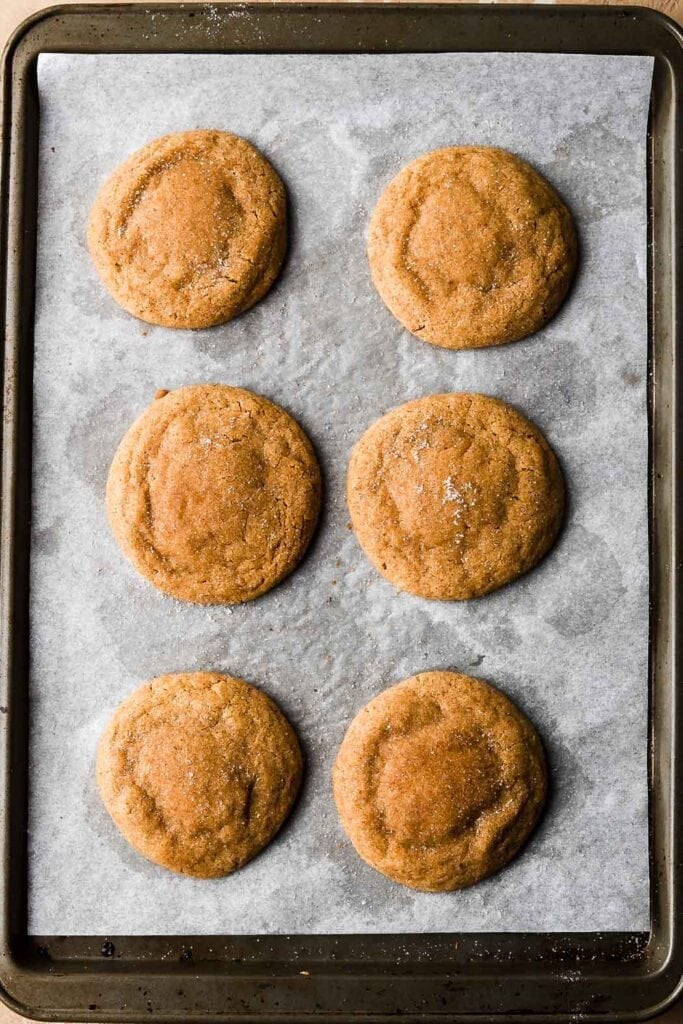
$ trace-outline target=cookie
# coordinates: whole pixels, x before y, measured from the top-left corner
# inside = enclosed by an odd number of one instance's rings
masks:
[[[391,181],[380,198],[370,221],[368,255],[374,284],[391,312],[411,333],[436,346],[454,349],[483,347],[515,341],[537,331],[552,317],[564,300],[577,265],[577,239],[571,215],[553,187],[527,163],[505,150],[481,147],[451,147],[433,151],[412,161]]]
[[[266,593],[291,571],[302,557],[315,528],[320,505],[321,477],[312,445],[298,424],[282,409],[261,396],[242,389],[215,384],[184,387],[160,397],[130,426],[115,455],[107,481],[106,502],[110,524],[117,543],[138,571],[163,592],[178,599],[202,604],[246,602]]]
[[[542,746],[534,727],[506,696],[483,681],[451,672],[437,671],[418,674],[380,693],[354,718],[341,745],[333,771],[334,795],[341,823],[361,858],[395,882],[424,891],[449,891],[469,886],[498,870],[513,858],[533,830],[545,800],[548,776]]]
[[[348,471],[347,496],[354,531],[364,551],[377,570],[401,590],[436,600],[463,600],[481,596],[509,582],[533,567],[551,547],[563,522],[564,482],[556,457],[539,430],[509,405],[483,394],[457,393],[424,397],[394,409],[372,425],[353,448]]]
[[[161,676],[142,686],[118,707],[99,742],[96,771],[98,787],[107,811],[130,844],[144,857],[175,872],[205,878],[226,875],[248,862],[270,842],[289,814],[302,780],[303,758],[294,730],[273,701],[261,691],[236,678],[213,673],[185,673]]]
[[[228,321],[256,303],[270,289],[281,267],[286,247],[286,206],[284,186],[276,172],[262,154],[243,138],[221,131],[189,131],[166,135],[151,142],[128,158],[103,185],[90,212],[87,243],[96,268],[111,296],[131,314],[149,323],[175,328],[205,328]]]

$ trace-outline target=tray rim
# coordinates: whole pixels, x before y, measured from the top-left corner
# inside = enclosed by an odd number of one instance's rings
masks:
[[[21,352],[31,345],[33,240],[24,232],[26,211],[21,204],[30,202],[25,185],[37,171],[23,132],[17,122],[17,111],[25,113],[31,98],[31,71],[38,53],[51,48],[36,46],[41,29],[55,30],[55,21],[68,25],[84,19],[93,25],[115,17],[135,19],[152,13],[173,20],[194,17],[198,26],[211,9],[248,8],[258,19],[319,15],[323,20],[395,16],[414,29],[418,21],[435,15],[453,22],[484,20],[519,28],[520,20],[542,18],[546,26],[571,25],[573,18],[601,32],[600,44],[575,51],[553,47],[552,52],[650,52],[639,47],[611,48],[604,36],[608,26],[628,23],[640,32],[654,25],[653,32],[677,47],[666,56],[655,52],[660,61],[668,62],[669,87],[673,89],[674,116],[683,89],[683,32],[670,18],[649,8],[580,7],[576,5],[534,10],[523,5],[480,7],[471,4],[261,3],[56,5],[31,15],[15,31],[4,50],[0,174],[3,201],[0,209],[0,255],[4,273],[0,284],[6,343],[3,389],[2,469],[2,520],[0,525],[0,695],[8,712],[3,714],[0,728],[0,813],[3,815],[2,843],[3,884],[0,903],[0,998],[17,1011],[44,1020],[136,1020],[148,1007],[140,1000],[139,1006],[113,1011],[97,1004],[55,1002],[60,989],[97,990],[105,979],[145,978],[157,1020],[178,1019],[178,1010],[157,1003],[157,989],[150,983],[164,961],[141,956],[144,948],[216,946],[220,938],[192,936],[118,941],[130,952],[113,960],[102,960],[97,945],[102,938],[45,939],[62,955],[46,959],[34,943],[21,934],[21,915],[13,889],[26,886],[25,863],[21,863],[25,818],[16,814],[17,771],[9,764],[25,758],[26,703],[17,679],[25,678],[25,655],[16,652],[15,631],[26,625],[26,609],[22,609],[21,583],[17,589],[17,548],[27,541],[28,528],[17,519],[17,508],[26,500],[13,472],[19,445],[28,433],[30,447],[30,419],[22,401],[22,363],[33,353]],[[664,446],[670,457],[670,492],[651,478],[651,558],[654,577],[659,577],[658,604],[651,615],[651,633],[668,617],[671,649],[665,663],[671,673],[667,709],[672,714],[661,765],[656,755],[663,742],[653,731],[649,764],[667,793],[651,787],[651,851],[668,803],[670,832],[664,839],[659,857],[651,853],[651,882],[653,907],[662,891],[666,890],[666,906],[656,911],[648,942],[634,957],[618,941],[637,933],[612,933],[610,957],[600,963],[600,973],[588,969],[594,965],[581,963],[585,973],[572,990],[576,997],[565,1008],[545,1010],[539,1006],[513,1013],[516,1020],[563,1020],[576,1013],[593,1016],[585,999],[584,979],[594,986],[628,985],[636,999],[633,1008],[619,1010],[616,1018],[602,999],[599,1014],[604,1020],[644,1019],[671,1004],[683,988],[683,923],[676,907],[683,879],[683,842],[676,839],[675,821],[680,817],[681,787],[676,787],[672,764],[666,778],[667,753],[674,762],[682,749],[677,692],[680,689],[675,658],[679,625],[675,620],[675,570],[653,564],[652,549],[665,547],[673,566],[678,545],[677,499],[680,488],[675,433],[679,385],[675,368],[680,330],[675,329],[675,313],[681,302],[681,277],[675,257],[676,224],[671,225],[670,266],[658,269],[658,275],[669,278],[669,297],[659,287],[650,289],[655,348],[662,334],[662,343],[670,347],[671,380],[668,388],[657,376],[660,360],[655,360],[654,394],[650,394],[653,428],[651,432],[651,459]],[[391,958],[368,961],[368,971],[360,969],[360,961],[326,962],[326,973],[309,954],[287,961],[273,957],[240,965],[239,973],[226,969],[231,958],[190,961],[191,968],[177,962],[175,974],[189,987],[193,978],[213,979],[218,989],[229,983],[252,998],[259,984],[282,989],[283,981],[293,993],[296,1016],[271,1009],[244,1013],[224,1011],[184,1012],[188,1020],[348,1020],[357,1015],[378,1022],[390,1019],[390,1014],[382,1010],[354,1010],[348,1000],[359,995],[363,984],[385,985],[387,978],[399,978],[391,971]],[[525,942],[530,951],[545,939],[562,948],[557,958],[565,973],[571,957],[581,948],[586,957],[594,955],[596,934],[539,933],[526,937],[520,933],[455,935],[471,959],[450,958],[451,978],[456,978],[459,996],[465,984],[483,989],[502,976],[510,996],[526,976],[520,970],[520,960],[507,959],[516,970],[501,975],[501,961],[482,957],[489,971],[479,970],[471,957],[478,941],[503,951]],[[316,1009],[302,990],[314,988],[312,975],[301,975],[302,965],[314,967],[315,979],[329,983],[347,976],[360,981],[351,997],[341,992],[339,1013],[328,1006]],[[453,1007],[440,1011],[429,1010],[420,1020],[513,1020],[506,1009],[461,1012]],[[682,148],[681,127],[673,123],[673,189],[670,194],[672,214],[681,213],[681,175],[675,174]],[[225,34],[215,33],[206,47],[175,46],[175,52],[225,52]],[[410,973],[408,983],[445,978],[430,962],[418,960],[419,970]],[[666,217],[667,208],[657,208],[656,188],[651,191],[650,242],[656,242],[653,223]],[[44,992],[55,997],[40,1003],[15,994],[31,985],[41,998]],[[150,45],[106,47],[106,52],[150,52]],[[51,47],[63,52],[105,52],[74,45]],[[649,140],[650,166],[658,159],[656,132]],[[313,52],[349,52],[349,46],[313,47]],[[363,936],[377,946],[402,936]],[[410,52],[424,47],[386,45],[387,52]],[[657,429],[663,414],[671,420],[670,435]],[[423,944],[425,939],[452,943],[454,936],[418,936]],[[311,51],[311,44],[284,47],[279,52]],[[27,73],[16,90],[15,74],[23,59],[22,74]],[[323,948],[327,937],[312,937],[311,944]],[[307,937],[296,936],[290,942],[306,947]],[[655,990],[662,979],[667,982],[662,996]],[[527,52],[544,52],[544,46],[527,47]],[[458,49],[475,51],[481,48],[459,44]],[[454,51],[454,44],[430,48]],[[314,998],[323,1002],[322,993],[314,991]],[[282,942],[268,940],[275,950]],[[532,970],[531,958],[521,964]],[[524,52],[520,46],[502,48]],[[621,974],[610,970],[619,963]],[[77,987],[66,982],[81,979]]]

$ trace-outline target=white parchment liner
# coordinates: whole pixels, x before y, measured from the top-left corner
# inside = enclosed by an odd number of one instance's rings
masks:
[[[375,56],[41,56],[39,68],[41,135],[36,337],[31,682],[30,931],[43,934],[288,933],[646,929],[648,925],[647,775],[646,272],[645,140],[652,60],[603,56],[440,54]],[[325,514],[310,555],[291,578],[260,601],[236,608],[194,608],[165,598],[135,574],[110,538],[102,496],[109,464],[120,437],[157,390],[207,380],[253,388],[282,404],[307,428],[320,456],[326,480]],[[388,684],[431,667],[453,667],[495,682],[530,715],[545,739],[554,788],[545,820],[525,852],[506,870],[468,891],[443,895],[417,894],[391,883],[360,862],[339,827],[331,798],[330,769],[345,727],[362,704]],[[543,429],[562,461],[569,487],[568,525],[549,559],[524,579],[483,600],[461,604],[433,603],[397,593],[371,569],[349,530],[343,489],[349,448],[378,414],[412,397],[449,390],[483,390],[513,403]],[[462,353],[434,349],[401,329],[370,284],[364,234],[377,195],[402,165],[425,151],[448,144],[490,144],[509,148],[535,164],[560,191],[575,214],[582,246],[578,281],[561,313],[541,333],[516,345]],[[265,853],[233,877],[208,883],[177,877],[134,855],[106,816],[94,788],[93,765],[97,737],[114,707],[142,681],[164,672],[207,668],[229,671],[262,686],[281,703],[302,737],[309,766],[304,794],[287,828]],[[266,300],[231,324],[208,331],[178,332],[142,325],[116,306],[97,279],[84,243],[87,212],[104,177],[133,150],[160,133],[210,126],[244,134],[270,158],[289,187],[292,241],[286,270]]]

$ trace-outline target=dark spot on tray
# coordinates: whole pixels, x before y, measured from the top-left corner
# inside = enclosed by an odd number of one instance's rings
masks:
[[[0,713],[4,713],[3,714],[7,713],[8,709],[6,706],[0,706]]]
[[[82,480],[99,496],[104,493],[111,461],[119,441],[132,420],[134,410],[130,403],[129,389],[120,385],[113,390],[106,405],[97,404],[83,410],[77,421],[73,423],[69,431],[67,446],[69,464]]]
[[[188,961],[192,959],[193,955],[192,949],[188,948],[183,948],[180,955],[180,961]]]
[[[36,551],[45,556],[51,556],[59,553],[60,545],[68,534],[68,525],[64,523],[64,516],[58,515],[49,525],[34,531],[33,538],[33,544]]]
[[[113,956],[115,952],[115,946],[111,941],[107,940],[102,944],[101,951],[101,956],[109,958]]]
[[[642,382],[642,378],[640,374],[636,372],[627,370],[627,371],[622,372],[622,378],[626,384],[631,386],[635,386]]]
[[[596,534],[576,524],[567,534],[565,541],[558,550],[553,560],[553,574],[555,578],[567,568],[571,566],[571,571],[563,576],[567,583],[562,588],[547,596],[543,611],[543,619],[563,636],[569,638],[586,635],[609,618],[626,593],[621,568],[606,541]]]

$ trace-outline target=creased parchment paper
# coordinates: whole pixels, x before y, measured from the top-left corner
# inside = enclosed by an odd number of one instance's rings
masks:
[[[647,773],[646,768],[648,581],[646,506],[646,123],[652,68],[650,59],[601,56],[441,54],[322,56],[41,56],[39,67],[41,130],[36,333],[31,683],[30,930],[35,934],[291,933],[646,929],[648,925]],[[135,575],[112,541],[105,516],[104,487],[110,460],[124,432],[158,389],[209,381],[249,387],[280,403],[300,421],[315,443],[326,477],[325,513],[310,554],[295,574],[265,597],[246,606],[205,608],[172,602]],[[386,880],[360,861],[338,825],[330,790],[330,768],[346,727],[357,710],[381,689],[411,674],[432,667],[452,667],[495,682],[530,715],[542,734],[553,770],[548,814],[528,847],[510,867],[466,892],[420,895]],[[489,597],[467,603],[435,603],[398,593],[371,568],[350,531],[343,492],[351,445],[380,413],[413,397],[452,390],[484,391],[510,401],[539,425],[557,451],[567,476],[570,505],[567,526],[551,555],[531,575]],[[562,312],[540,333],[516,345],[461,353],[434,349],[402,330],[372,288],[365,253],[365,225],[382,188],[406,162],[430,149],[449,144],[491,144],[512,149],[545,173],[574,211],[580,236],[582,268]],[[163,672],[223,669],[261,686],[281,704],[300,734],[308,760],[306,788],[287,828],[259,858],[230,878],[209,882],[177,877],[132,853],[101,807],[93,778],[97,737],[115,706],[143,681]],[[174,332],[139,323],[114,304],[95,275],[84,243],[87,212],[102,181],[131,151],[164,132],[210,126],[245,135],[270,158],[288,185],[292,247],[281,280],[264,301],[232,323],[211,330]]]

